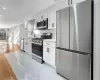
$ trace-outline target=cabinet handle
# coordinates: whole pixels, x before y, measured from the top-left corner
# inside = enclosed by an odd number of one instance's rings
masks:
[[[42,14],[41,19],[43,19],[43,15]]]
[[[71,4],[72,4],[72,0],[71,0]]]
[[[54,23],[52,23],[52,27],[54,27]]]
[[[49,48],[47,48],[47,52],[49,52]]]
[[[50,45],[48,42],[47,45]]]

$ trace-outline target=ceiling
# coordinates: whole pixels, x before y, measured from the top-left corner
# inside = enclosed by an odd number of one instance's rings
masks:
[[[43,9],[44,9],[50,5],[54,3],[54,0],[0,0],[0,28],[9,28],[17,25],[24,22],[24,21],[29,19],[33,17],[32,16]],[[2,9],[5,8],[7,9]]]

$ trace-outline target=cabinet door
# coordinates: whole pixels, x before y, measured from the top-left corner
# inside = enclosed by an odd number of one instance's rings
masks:
[[[24,39],[24,51],[27,52],[27,41],[28,40]]]
[[[43,60],[48,63],[49,63],[49,59],[50,61],[49,56],[50,58],[48,51],[49,53],[49,49],[48,46],[43,46]]]
[[[32,24],[28,23],[28,37],[32,37],[32,26],[33,28]]]
[[[29,37],[28,42],[28,53],[31,54],[32,52],[31,43],[31,39]]]
[[[87,0],[73,0],[69,2],[73,4],[79,3]]]
[[[48,11],[48,29],[51,29],[56,28],[56,6],[53,6],[49,8]]]
[[[41,13],[40,19],[42,19],[42,20],[46,18],[48,18],[48,10],[47,9],[42,12]]]
[[[68,0],[64,0],[56,4],[56,9],[59,10],[65,8],[69,6],[68,3],[69,5]]]
[[[55,66],[55,47],[49,47],[50,51],[49,50],[50,59],[50,63],[54,68]]]

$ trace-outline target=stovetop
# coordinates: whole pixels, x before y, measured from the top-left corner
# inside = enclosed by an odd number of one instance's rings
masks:
[[[42,44],[44,39],[48,39],[46,38],[32,38],[32,43],[33,43],[40,44],[38,43]]]

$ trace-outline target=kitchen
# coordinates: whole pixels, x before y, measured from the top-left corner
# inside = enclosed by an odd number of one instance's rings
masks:
[[[58,2],[58,3],[51,6],[35,15],[34,19],[27,21],[25,23],[24,29],[28,31],[28,37],[22,39],[21,43],[23,47],[22,46],[22,51],[29,53],[32,57],[32,58],[41,63],[45,63],[44,62],[50,66],[56,69],[57,73],[66,78],[66,79],[77,80],[90,80],[91,59],[91,55],[93,51],[92,51],[91,47],[93,43],[91,40],[92,38],[92,12],[92,2],[91,0],[89,1],[84,1],[76,4],[72,4],[69,0],[68,5],[70,2],[70,6],[66,5],[67,3],[67,1]],[[73,27],[74,25],[75,27],[75,28]],[[77,73],[76,75],[74,74]],[[80,75],[79,77],[77,76]]]
[[[93,78],[93,60],[94,48],[93,41],[95,40],[94,37],[94,1],[92,0],[54,0],[50,1],[48,0],[48,5],[46,4],[45,3],[43,7],[42,4],[46,1],[40,2],[37,1],[38,5],[40,5],[41,9],[38,8],[34,14],[28,15],[28,18],[24,18],[24,21],[17,25],[11,28],[8,28],[9,37],[8,38],[8,43],[13,42],[13,44],[16,44],[21,47],[17,49],[19,51],[14,51],[14,54],[18,61],[20,65],[25,66],[26,64],[21,63],[20,60],[29,62],[27,60],[29,59],[30,63],[32,61],[36,61],[36,64],[38,64],[41,66],[46,65],[51,68],[55,70],[56,75],[61,77],[62,79],[60,80],[89,80]],[[22,59],[22,55],[25,56],[26,55],[30,57],[30,59],[28,58],[25,59],[25,61],[23,56],[23,60]],[[20,54],[15,54],[17,53],[22,53]],[[12,68],[12,66],[14,65],[10,64]],[[40,79],[37,80],[42,80],[40,77]],[[9,63],[9,58],[8,61]],[[56,79],[59,80],[61,79]],[[38,77],[39,78],[39,74]]]

